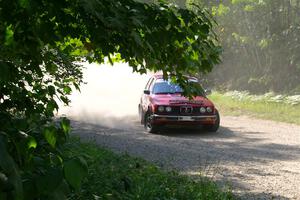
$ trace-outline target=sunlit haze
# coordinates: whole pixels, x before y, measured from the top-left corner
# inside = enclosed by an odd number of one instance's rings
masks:
[[[122,63],[118,63],[112,66],[110,65],[88,64],[84,64],[84,82],[87,82],[81,86],[81,92],[75,91],[70,97],[71,103],[69,107],[65,107],[61,106],[59,113],[61,115],[66,115],[72,119],[94,123],[111,127],[116,127],[131,126],[133,121],[137,121],[138,107],[139,100],[146,83],[150,75],[141,75],[137,73],[133,73],[131,68],[126,64]]]

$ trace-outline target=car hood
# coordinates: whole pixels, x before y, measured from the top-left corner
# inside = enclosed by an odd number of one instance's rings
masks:
[[[182,94],[159,94],[155,95],[151,95],[151,97],[150,99],[153,104],[158,105],[188,105],[186,104],[197,106],[197,105],[208,106],[213,106],[213,104],[210,100],[205,97],[201,96],[197,96],[190,100],[187,98],[183,96],[180,95]]]

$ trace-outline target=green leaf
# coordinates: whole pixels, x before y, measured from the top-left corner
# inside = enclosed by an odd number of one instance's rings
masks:
[[[48,87],[48,92],[50,96],[53,96],[56,92],[55,87],[51,85],[49,86]]]
[[[71,130],[70,121],[70,120],[64,117],[62,118],[60,123],[61,127],[66,135],[69,134],[70,130]]]
[[[63,89],[65,93],[69,95],[70,94],[72,90],[69,86],[65,86]]]
[[[28,7],[29,1],[27,0],[19,0],[19,2],[21,6],[21,7],[25,8]]]
[[[55,100],[54,101],[53,99],[49,101],[47,105],[47,110],[51,112],[51,113],[56,109],[57,111],[59,107],[58,106]]]
[[[67,105],[68,105],[70,101],[67,97],[63,96],[60,96],[60,98],[63,102],[64,103]]]
[[[52,63],[49,63],[45,66],[47,71],[51,74],[55,74],[57,72],[58,68],[58,66]]]
[[[73,84],[77,91],[78,89],[79,93],[80,91],[79,83],[78,85],[75,81]]]
[[[55,148],[56,142],[57,141],[57,137],[56,128],[53,126],[49,126],[51,127],[46,127],[44,130],[44,136],[47,142],[54,148]]]
[[[6,27],[5,38],[5,42],[3,43],[7,46],[11,45],[13,43],[14,39],[14,32],[12,28],[12,25],[10,25]]]
[[[37,147],[37,143],[34,137],[30,136],[28,138],[27,145],[28,149],[33,148],[35,149]]]
[[[80,187],[82,180],[87,176],[88,170],[87,165],[84,159],[82,158],[75,158],[64,163],[64,174],[67,181],[72,187],[78,190]]]
[[[202,34],[207,35],[208,35],[210,30],[209,31],[210,27],[206,24],[205,24],[200,27]]]

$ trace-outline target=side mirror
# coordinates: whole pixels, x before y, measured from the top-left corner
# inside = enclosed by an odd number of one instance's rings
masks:
[[[210,95],[212,93],[211,89],[206,89],[204,90],[206,95]]]
[[[150,95],[150,91],[148,90],[144,90],[144,94],[149,95]]]

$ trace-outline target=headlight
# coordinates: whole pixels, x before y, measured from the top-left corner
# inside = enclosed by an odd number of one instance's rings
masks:
[[[205,107],[200,107],[200,113],[205,113],[206,111]]]
[[[159,106],[158,109],[159,112],[163,112],[164,110],[164,106]]]
[[[168,112],[171,112],[172,110],[173,109],[169,106],[164,109]]]
[[[207,107],[206,109],[208,113],[210,113],[214,110],[210,107]]]

